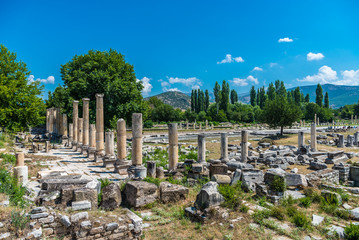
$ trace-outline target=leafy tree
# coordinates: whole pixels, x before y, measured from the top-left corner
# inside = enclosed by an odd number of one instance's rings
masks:
[[[197,114],[198,112],[197,113],[198,108],[198,94],[197,90],[194,90],[194,110]]]
[[[192,122],[194,122],[196,120],[197,116],[197,115],[194,111],[190,111],[188,108],[184,113],[184,118],[189,121]]]
[[[230,91],[229,86],[229,85],[224,79],[222,83],[221,100],[220,109],[221,109],[226,113],[228,112],[229,98]]]
[[[274,99],[276,100],[268,101],[267,102],[263,110],[263,118],[264,122],[268,124],[271,128],[280,127],[281,129],[279,134],[283,135],[283,130],[285,126],[290,126],[296,121],[300,119],[301,115],[301,111],[299,107],[293,103],[288,103],[287,98],[282,96],[278,96]]]
[[[233,104],[237,102],[238,102],[238,96],[237,92],[233,89],[232,88],[230,97],[231,99],[231,104]]]
[[[250,92],[250,104],[253,106],[255,106],[257,101],[256,99],[257,97],[256,91],[254,86],[252,86]]]
[[[308,103],[310,102],[310,95],[308,94],[306,94],[305,98],[305,102]]]
[[[265,92],[264,85],[261,89],[260,87],[259,98],[259,105],[261,109],[265,106],[265,103],[267,99],[267,96]]]
[[[75,100],[79,100],[86,97],[91,99],[90,104],[90,119],[93,123],[95,119],[96,102],[95,97],[96,93],[104,93],[104,123],[106,128],[110,128],[110,121],[122,117],[130,124],[132,120],[132,113],[141,111],[144,115],[144,119],[146,119],[146,105],[143,100],[141,92],[143,86],[141,80],[137,82],[133,66],[126,62],[122,54],[114,50],[110,49],[110,51],[100,51],[90,50],[87,54],[81,55],[75,55],[71,61],[61,66],[61,75],[64,82],[64,87],[69,94],[70,101]],[[72,107],[64,110],[68,113],[72,113]]]
[[[313,120],[315,115],[319,113],[320,107],[315,103],[307,103],[305,109],[305,119],[308,120]]]
[[[256,94],[257,98],[256,101],[256,105],[260,105],[261,98],[260,100],[261,97],[259,91],[259,89],[257,89],[257,93]]]
[[[318,104],[318,106],[322,107],[323,105],[323,90],[320,84],[318,83],[316,90],[316,104]]]
[[[152,120],[160,122],[162,121],[166,122],[173,121],[177,121],[181,120],[180,113],[181,110],[174,109],[171,105],[165,104],[163,104],[152,110],[151,117]]]
[[[273,100],[275,99],[276,91],[274,86],[273,83],[270,83],[267,91],[268,98],[269,100]]]
[[[283,81],[280,81],[280,86],[277,92],[277,95],[284,97],[288,96],[287,95],[285,86]]]
[[[194,91],[192,88],[191,97],[191,111],[195,111],[195,102],[194,95]]]
[[[153,108],[156,108],[163,104],[162,99],[161,101],[158,97],[152,96],[154,97],[150,97],[148,101],[149,105]]]
[[[325,94],[325,98],[324,103],[325,101],[324,106],[325,108],[329,108],[329,96],[327,91]]]
[[[210,104],[209,95],[209,93],[207,89],[205,91],[205,112],[207,112]]]
[[[219,106],[221,99],[221,88],[217,81],[216,80],[215,86],[213,90],[214,92],[215,101]]]
[[[294,101],[297,105],[300,104],[301,100],[301,94],[300,89],[298,86],[294,91]]]
[[[16,53],[10,52],[4,45],[0,45],[0,127],[4,128],[10,131],[23,131],[44,122],[45,106],[43,100],[38,96],[42,93],[43,87],[39,81],[29,82],[26,77],[30,74],[25,63],[16,59],[17,57]]]

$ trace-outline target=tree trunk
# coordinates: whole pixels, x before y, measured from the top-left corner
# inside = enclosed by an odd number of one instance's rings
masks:
[[[285,127],[281,126],[280,135],[283,136],[283,132],[284,128]]]

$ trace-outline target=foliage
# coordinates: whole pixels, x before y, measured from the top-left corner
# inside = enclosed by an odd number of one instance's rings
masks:
[[[149,154],[148,155],[143,157],[143,163],[145,163],[148,161],[154,161],[156,162],[156,166],[160,166],[166,168],[166,166],[168,162],[168,152],[165,150],[159,149],[161,148],[156,148],[153,153]]]
[[[253,215],[252,215],[254,220],[257,222],[260,222],[267,218],[269,218],[271,215],[271,211],[268,209],[265,209],[261,210],[255,211]]]
[[[277,192],[284,192],[286,189],[287,188],[284,178],[278,176],[274,176],[273,180],[269,185],[270,189]]]
[[[15,155],[3,153],[0,153],[0,158],[4,158],[3,159],[2,163],[5,164],[9,163],[10,164],[15,165],[16,163],[16,159]]]
[[[316,90],[316,104],[320,107],[324,106],[323,105],[323,90],[320,84],[318,83]]]
[[[312,188],[305,188],[304,191],[304,195],[305,193],[306,197],[311,198],[309,199],[313,202],[320,203],[322,199],[322,198],[320,193],[321,192],[316,189]]]
[[[241,205],[240,210],[240,212],[247,213],[249,211],[249,207],[245,205]]]
[[[0,168],[0,192],[5,194],[9,196],[9,200],[11,205],[16,206],[23,208],[27,205],[27,201],[24,198],[25,192],[25,188],[19,185],[16,178],[12,175],[2,166]]]
[[[154,178],[150,177],[147,177],[142,180],[149,183],[152,183],[156,185],[157,186],[159,186],[161,182],[166,181],[163,179]]]
[[[153,124],[152,120],[146,120],[144,123],[144,128],[152,128],[154,124]]]
[[[312,201],[310,197],[304,197],[306,198],[302,198],[299,200],[301,205],[306,208],[308,208],[310,206]]]
[[[276,206],[272,208],[271,209],[271,216],[276,218],[281,221],[283,221],[285,219],[286,215],[286,209],[284,207],[280,206]]]
[[[355,240],[359,239],[359,225],[356,225],[351,223],[345,227],[344,230],[345,239],[351,240]]]
[[[307,218],[306,214],[300,211],[298,211],[293,215],[292,220],[295,225],[295,226],[304,228],[308,228],[310,225],[310,221],[308,217]]]
[[[225,201],[225,202],[222,203],[222,206],[232,209],[235,209],[239,207],[241,203],[241,197],[242,191],[241,186],[241,182],[239,182],[233,186],[231,185],[226,184],[222,185],[219,185],[218,188],[219,193],[224,197]]]
[[[20,210],[15,209],[11,211],[11,217],[10,215],[11,220],[11,224],[18,230],[21,229],[21,230],[25,228],[26,226],[30,221],[30,215],[27,214]]]
[[[102,192],[103,188],[111,184],[111,181],[109,179],[105,178],[106,179],[99,179],[99,180],[101,184],[101,189],[99,194],[98,195],[98,203],[100,204],[102,200]]]
[[[9,51],[5,46],[0,44],[0,127],[7,129],[9,131],[21,131],[28,130],[29,128],[44,122],[45,108],[43,101],[39,96],[42,93],[43,87],[39,81],[28,81],[27,78],[30,74],[25,63],[17,60],[17,54]]]

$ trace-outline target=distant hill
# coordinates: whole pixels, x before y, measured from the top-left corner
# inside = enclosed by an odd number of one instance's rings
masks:
[[[341,107],[345,105],[357,103],[359,98],[359,86],[348,86],[328,84],[322,85],[323,91],[323,96],[327,91],[329,95],[330,105],[333,108],[337,108]],[[315,92],[317,85],[312,85],[308,86],[300,86],[300,90],[302,91],[304,95],[309,94],[311,102],[315,102]],[[250,100],[249,93],[239,94],[239,101],[243,102],[248,104]],[[291,88],[287,90],[293,90],[296,88]]]
[[[188,95],[184,93],[177,91],[169,91],[153,96],[158,98],[161,100],[166,104],[168,104],[174,107],[175,108],[186,109],[190,108],[190,103],[191,97]],[[147,100],[151,97],[148,97],[144,99]]]

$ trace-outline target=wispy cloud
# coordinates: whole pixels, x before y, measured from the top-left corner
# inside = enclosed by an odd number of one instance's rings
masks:
[[[263,69],[259,67],[254,67],[252,71],[252,72],[255,71],[263,71]]]
[[[309,52],[307,55],[307,60],[310,61],[316,60],[320,60],[324,58],[324,55],[321,53],[315,53]]]
[[[54,84],[55,80],[54,76],[49,76],[45,79],[43,79],[37,78],[36,81],[34,75],[30,75],[27,79],[30,83],[33,82],[38,81],[45,84]]]
[[[286,37],[285,38],[281,38],[277,41],[280,43],[285,42],[293,42],[293,39]]]
[[[226,57],[222,60],[219,62],[216,63],[219,64],[228,63],[237,62],[244,62],[243,58],[241,57],[232,57],[232,55],[230,54],[226,54]]]
[[[278,65],[278,63],[272,62],[268,64],[270,65],[269,66],[272,68]]]
[[[238,86],[246,86],[250,83],[249,82],[255,83],[253,84],[257,84],[259,83],[257,78],[256,78],[251,75],[247,76],[249,77],[243,79],[241,78],[233,78],[233,80],[229,80],[233,85]]]
[[[202,85],[202,84],[201,80],[195,77],[186,78],[174,77],[167,77],[167,80],[161,80],[163,79],[157,80],[161,83],[162,91],[182,91],[177,87],[172,87],[172,85],[176,85],[177,86],[182,85],[188,88],[193,89],[199,89]]]
[[[143,77],[142,79],[137,79],[137,81],[141,81],[144,87],[142,90],[143,95],[148,96],[151,91],[153,87],[151,83],[150,84],[151,79],[147,77]]]

